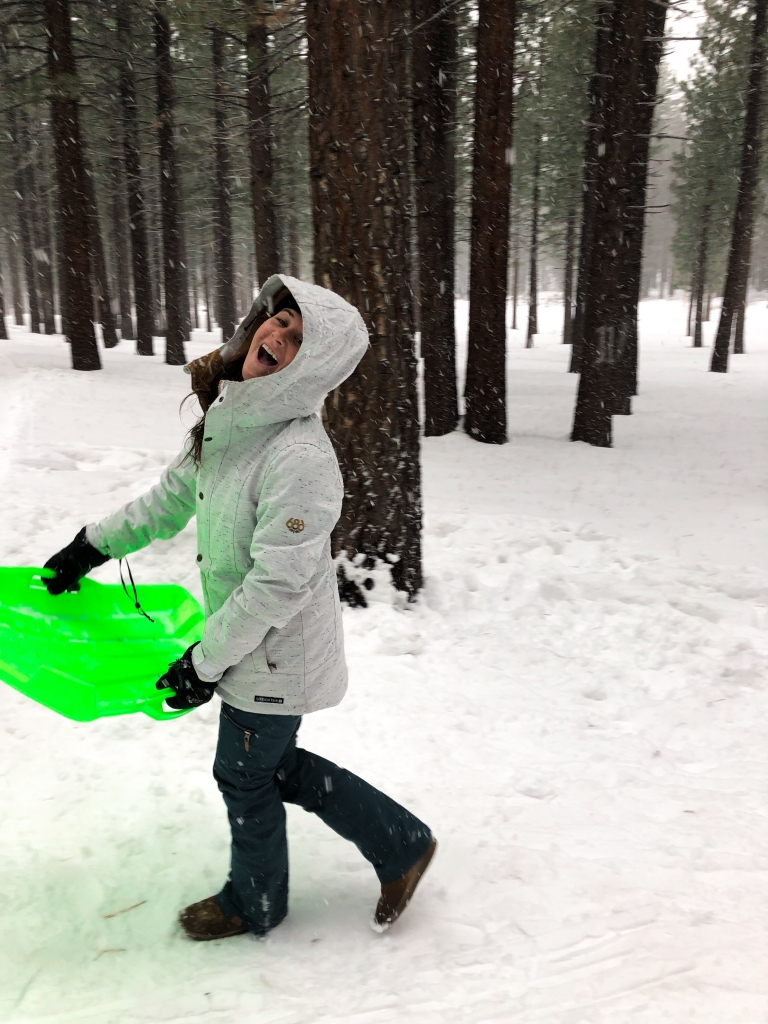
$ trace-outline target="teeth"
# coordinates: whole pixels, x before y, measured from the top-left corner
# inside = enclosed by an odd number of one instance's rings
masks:
[[[268,345],[264,342],[263,347],[268,354],[277,362],[278,362],[277,356],[275,354]]]

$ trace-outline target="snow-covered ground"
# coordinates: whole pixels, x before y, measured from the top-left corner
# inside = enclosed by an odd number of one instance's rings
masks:
[[[309,816],[289,807],[292,878],[291,914],[265,941],[246,936],[211,944],[188,943],[174,924],[178,909],[217,890],[227,870],[228,838],[224,809],[210,774],[216,731],[216,703],[175,722],[156,723],[140,715],[77,725],[0,686],[0,1020],[5,1024],[192,1024],[438,1024],[502,1022],[561,1024],[764,1024],[768,1019],[768,829],[766,825],[768,558],[765,499],[768,314],[761,304],[749,308],[747,348],[726,376],[706,373],[709,350],[693,351],[682,337],[683,303],[650,301],[642,306],[641,392],[632,417],[615,420],[615,448],[602,451],[567,441],[576,383],[557,337],[561,309],[553,303],[542,310],[543,333],[529,352],[511,335],[509,362],[510,444],[488,448],[457,434],[424,442],[426,589],[417,606],[404,611],[385,601],[344,614],[352,685],[341,707],[305,718],[303,743],[365,776],[424,817],[441,840],[438,856],[406,917],[384,937],[367,927],[378,892],[374,874],[356,851]],[[132,355],[130,342],[105,354],[103,373],[72,373],[63,343],[16,330],[2,343],[4,399],[0,413],[0,564],[39,564],[90,521],[149,485],[182,439],[178,409],[187,381],[178,369]],[[131,558],[138,582],[176,580],[198,594],[192,529]],[[202,333],[188,349],[191,356],[213,347]],[[94,575],[114,582],[117,568],[110,563]]]

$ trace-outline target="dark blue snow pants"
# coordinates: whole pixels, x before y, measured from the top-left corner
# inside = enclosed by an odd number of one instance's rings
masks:
[[[301,717],[248,713],[222,703],[214,776],[226,803],[232,834],[230,877],[216,900],[227,917],[239,916],[254,934],[264,935],[288,914],[288,857],[284,803],[294,803],[315,814],[341,836],[353,842],[373,866],[382,884],[399,878],[423,855],[432,839],[430,829],[406,809],[352,773],[295,745]]]

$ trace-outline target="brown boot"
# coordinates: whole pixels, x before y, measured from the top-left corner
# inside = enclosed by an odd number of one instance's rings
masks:
[[[180,923],[186,934],[191,940],[204,941],[224,938],[244,933],[249,930],[243,923],[240,917],[227,917],[218,906],[215,895],[189,906],[179,914]]]
[[[390,925],[396,921],[408,905],[420,880],[430,863],[436,851],[437,841],[433,838],[428,848],[415,864],[396,881],[381,884],[381,895],[375,913],[372,926],[377,932],[382,932],[388,929]]]

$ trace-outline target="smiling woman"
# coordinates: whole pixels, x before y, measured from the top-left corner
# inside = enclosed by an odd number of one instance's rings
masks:
[[[266,309],[260,312],[245,331],[241,345],[237,346],[236,335],[226,344],[235,348],[225,363],[217,351],[197,361],[200,367],[193,375],[193,394],[199,401],[203,415],[189,432],[189,456],[197,467],[200,463],[205,429],[205,413],[220,394],[225,381],[241,382],[272,375],[286,368],[296,357],[303,341],[303,319],[300,307],[289,290],[283,287],[274,295],[271,316]]]
[[[255,328],[251,337],[249,349],[242,367],[242,379],[247,380],[279,372],[292,362],[298,352],[303,340],[303,318],[292,297],[284,302],[283,308]]]
[[[338,294],[298,280],[275,275],[267,281],[230,341],[188,366],[204,412],[192,435],[198,452],[188,443],[151,489],[103,520],[84,527],[69,546],[46,563],[54,575],[45,579],[52,593],[63,593],[94,567],[180,533],[194,515],[197,519],[197,555],[206,612],[202,638],[170,665],[156,684],[172,710],[195,709],[218,695],[222,700],[214,775],[225,802],[232,831],[231,870],[221,890],[183,909],[178,920],[189,939],[205,941],[251,932],[262,936],[280,923],[288,911],[288,857],[284,803],[300,805],[355,844],[377,873],[380,890],[372,924],[380,932],[393,923],[407,906],[437,847],[429,827],[405,808],[357,776],[296,744],[302,715],[338,705],[347,686],[342,617],[330,539],[342,509],[343,483],[336,454],[319,415],[327,395],[351,375],[369,347],[368,334],[359,312]]]

